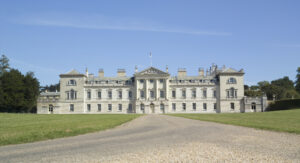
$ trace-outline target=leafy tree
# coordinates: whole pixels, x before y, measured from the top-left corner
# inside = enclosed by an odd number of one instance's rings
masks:
[[[2,55],[0,59],[0,76],[10,68],[9,65],[9,59],[4,55]]]
[[[41,91],[43,92],[47,90],[47,91],[52,92],[60,91],[60,83],[56,83],[58,84],[53,84],[52,86],[52,84],[48,86],[49,85],[47,85],[43,87],[41,87]]]
[[[34,77],[34,73],[32,72],[27,72],[27,73],[24,78],[24,93],[25,103],[24,105],[26,109],[25,111],[28,112],[33,112],[35,108],[37,99],[39,94],[39,84],[38,80]]]
[[[275,80],[272,81],[271,84],[274,85],[287,89],[294,89],[294,83],[293,81],[288,78],[290,77],[285,76],[285,77]]]
[[[298,67],[297,72],[295,86],[296,91],[299,93],[300,93],[300,67]]]

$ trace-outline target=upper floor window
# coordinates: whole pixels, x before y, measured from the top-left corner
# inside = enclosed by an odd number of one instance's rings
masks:
[[[91,99],[91,91],[87,91],[87,99]]]
[[[111,99],[112,99],[112,91],[108,91],[108,98]]]
[[[160,91],[160,98],[164,98],[165,96],[164,91]]]
[[[192,98],[196,98],[196,90],[192,90]]]
[[[172,92],[172,98],[176,98],[176,91],[174,89]]]
[[[235,78],[232,77],[228,79],[227,83],[230,84],[236,84],[237,82]]]
[[[207,98],[207,90],[203,90],[203,98]]]
[[[216,98],[217,97],[217,93],[215,89],[213,92],[213,97]]]
[[[75,86],[76,85],[76,81],[72,79],[73,80],[69,80],[67,84],[67,85],[71,85]]]
[[[144,91],[142,89],[140,92],[140,98],[145,98],[144,93]]]
[[[160,83],[163,83],[165,81],[162,79],[160,79]]]
[[[128,94],[128,96],[131,100],[132,96],[132,91],[129,91]]]
[[[185,98],[186,98],[186,90],[182,90],[182,97]]]
[[[142,79],[141,78],[140,83],[144,83],[144,80]]]
[[[70,100],[77,99],[77,92],[72,89],[73,90],[68,91],[67,94],[67,99],[72,99]]]
[[[149,80],[151,84],[152,83],[155,81],[152,79]]]
[[[120,91],[122,90],[118,91],[118,98],[121,99],[122,99],[122,91]]]
[[[101,91],[98,91],[98,99],[101,99],[102,93],[101,95]]]
[[[150,93],[150,98],[154,98],[154,91],[151,90]]]
[[[233,88],[231,88],[227,90],[227,98],[237,98],[237,90]]]

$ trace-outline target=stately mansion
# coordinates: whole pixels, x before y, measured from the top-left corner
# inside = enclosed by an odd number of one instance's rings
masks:
[[[243,69],[238,71],[224,66],[220,68],[213,64],[209,69],[205,70],[199,67],[198,75],[194,76],[187,76],[186,69],[179,69],[177,76],[171,76],[168,72],[168,67],[163,71],[153,67],[140,71],[136,68],[133,77],[127,77],[125,69],[118,69],[116,77],[108,77],[104,76],[104,70],[100,69],[98,75],[89,74],[87,70],[84,74],[77,71],[73,70],[68,73],[60,75],[60,92],[42,92],[38,98],[37,113],[42,114],[107,114],[111,113],[124,114],[131,113],[144,114],[159,113],[157,114],[170,113],[221,113],[265,111],[266,105],[266,97],[250,98],[244,96],[244,73]]]

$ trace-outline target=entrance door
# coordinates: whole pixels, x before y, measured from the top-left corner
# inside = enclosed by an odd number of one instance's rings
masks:
[[[153,103],[151,103],[150,106],[150,113],[155,113],[155,108]]]

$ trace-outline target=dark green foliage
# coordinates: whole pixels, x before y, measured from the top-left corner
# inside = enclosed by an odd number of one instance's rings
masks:
[[[44,92],[46,90],[49,92],[54,92],[58,91],[59,93],[60,89],[60,83],[59,83],[52,85],[52,84],[48,86],[49,85],[47,85],[43,87],[41,87],[41,91]]]
[[[37,98],[39,94],[39,83],[32,72],[28,72],[25,76],[19,71],[16,69],[10,69],[8,72],[7,67],[4,72],[3,70],[0,76],[0,112],[18,112],[16,113],[25,112],[35,112]],[[0,65],[5,65],[7,64],[0,63]],[[0,62],[4,60],[0,60],[0,61]]]
[[[4,55],[2,55],[0,59],[0,76],[10,68],[9,65],[9,59]]]
[[[276,101],[270,104],[267,109],[269,111],[282,110],[286,110],[296,108],[300,108],[300,99],[290,99],[288,100],[282,100]]]
[[[298,67],[297,72],[295,84],[295,88],[296,90],[300,95],[300,67]]]

